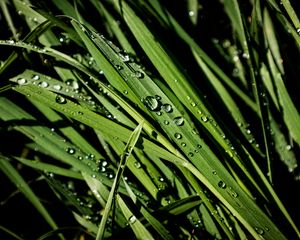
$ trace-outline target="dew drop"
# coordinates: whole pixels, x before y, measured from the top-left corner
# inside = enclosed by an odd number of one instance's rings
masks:
[[[193,157],[195,155],[191,152],[189,152],[188,155],[189,157]]]
[[[212,175],[217,175],[217,171],[214,170],[212,173],[214,174]]]
[[[182,142],[181,145],[183,147],[187,146],[186,145],[186,143]]]
[[[128,221],[130,224],[134,224],[136,222],[137,218],[133,215],[128,219]]]
[[[164,124],[167,125],[169,124],[169,121],[165,120],[164,119]]]
[[[173,111],[172,106],[169,104],[164,104],[163,103],[162,108],[165,112],[169,113]]]
[[[68,79],[67,81],[66,79],[66,83],[67,85],[72,87],[73,89],[78,90],[80,87],[79,83],[77,83],[79,82],[72,79]]]
[[[198,144],[197,147],[199,149],[203,148],[202,147],[202,145]]]
[[[144,99],[144,103],[149,110],[152,111],[157,111],[159,109],[160,105],[159,101],[154,97],[152,96],[148,96]]]
[[[69,146],[66,150],[66,152],[72,155],[75,154],[76,150],[74,148],[70,147]]]
[[[53,84],[53,89],[59,91],[63,88],[61,87],[63,86],[56,84],[54,86]]]
[[[157,179],[161,182],[164,182],[166,180],[162,177],[160,177]]]
[[[202,116],[201,119],[203,122],[208,122],[208,118],[206,116]]]
[[[176,124],[174,125],[181,126],[184,124],[184,118],[180,116],[179,117],[175,117],[173,120],[173,122]]]
[[[264,234],[264,230],[263,229],[259,227],[255,227],[255,230],[259,235],[263,235]]]
[[[108,162],[104,160],[105,161],[102,161],[101,165],[104,167],[108,166]]]
[[[38,75],[33,75],[32,78],[34,80],[39,80],[40,78],[40,76]]]
[[[138,71],[137,70],[134,74],[134,76],[140,79],[141,79],[145,76],[144,75],[142,72]]]
[[[116,65],[117,70],[122,70],[124,68],[120,65]]]
[[[141,168],[141,163],[137,161],[134,163],[134,165],[137,169]]]
[[[227,188],[226,187],[226,183],[222,181],[219,181],[218,186],[219,187],[223,189]]]
[[[181,139],[182,137],[183,136],[179,133],[175,133],[174,136],[176,139]]]
[[[190,17],[194,16],[195,14],[195,12],[193,11],[189,11],[189,13],[188,13]]]
[[[43,81],[39,83],[39,86],[43,88],[47,88],[49,85],[49,83],[44,81]]]
[[[65,104],[67,101],[65,98],[59,95],[57,95],[55,100],[56,100],[57,103],[61,104]]]
[[[18,78],[17,81],[18,84],[23,85],[27,83],[27,80],[24,78]]]

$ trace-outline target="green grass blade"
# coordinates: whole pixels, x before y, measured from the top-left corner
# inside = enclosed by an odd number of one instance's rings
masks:
[[[119,167],[111,189],[108,198],[103,215],[101,220],[96,238],[98,240],[103,239],[105,232],[105,228],[109,214],[110,213],[114,198],[115,195],[118,190],[119,183],[124,171],[124,169],[126,165],[127,160],[130,156],[133,149],[138,140],[139,137],[142,130],[143,123],[139,124],[130,137],[126,145],[123,153],[121,156]]]

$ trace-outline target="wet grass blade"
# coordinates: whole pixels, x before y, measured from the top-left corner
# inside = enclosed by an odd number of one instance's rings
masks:
[[[112,186],[108,198],[104,211],[99,227],[98,232],[96,238],[98,240],[103,239],[105,232],[105,227],[107,223],[107,220],[113,204],[114,199],[118,190],[119,183],[123,174],[126,164],[127,160],[130,156],[133,149],[139,138],[140,134],[142,130],[143,123],[139,124],[130,137],[126,145],[123,153],[121,156],[119,166]]]

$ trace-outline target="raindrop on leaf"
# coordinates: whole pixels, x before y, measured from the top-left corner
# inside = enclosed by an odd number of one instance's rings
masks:
[[[44,81],[43,81],[39,83],[39,86],[43,88],[47,88],[49,85],[49,83]]]
[[[32,76],[32,79],[35,80],[39,80],[40,78],[40,76],[35,74],[35,75]]]
[[[176,124],[174,125],[181,126],[184,124],[184,118],[180,116],[181,117],[175,117],[173,120],[173,122]]]
[[[159,101],[154,97],[152,96],[148,96],[144,99],[144,103],[149,110],[151,111],[155,111],[159,110],[160,106],[160,105]]]
[[[59,95],[57,95],[55,100],[56,100],[57,103],[61,104],[65,104],[67,101],[65,98]]]
[[[18,78],[17,81],[18,84],[23,85],[27,83],[27,80],[24,78]]]
[[[181,139],[182,137],[183,136],[179,133],[175,133],[174,136],[176,139]]]
[[[171,105],[169,104],[163,104],[162,107],[163,110],[168,113],[172,112],[172,110],[173,110]]]
[[[219,187],[223,189],[227,188],[226,187],[226,183],[222,181],[219,181],[218,186]]]

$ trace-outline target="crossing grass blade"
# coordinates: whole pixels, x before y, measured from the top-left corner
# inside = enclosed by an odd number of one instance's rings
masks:
[[[101,221],[99,227],[96,238],[97,240],[102,239],[103,239],[105,232],[105,227],[107,223],[107,220],[113,204],[114,198],[116,196],[118,189],[119,184],[125,168],[126,166],[127,161],[139,138],[140,134],[142,130],[143,123],[142,121],[133,132],[130,137],[120,158],[120,161],[113,184],[111,188]]]

